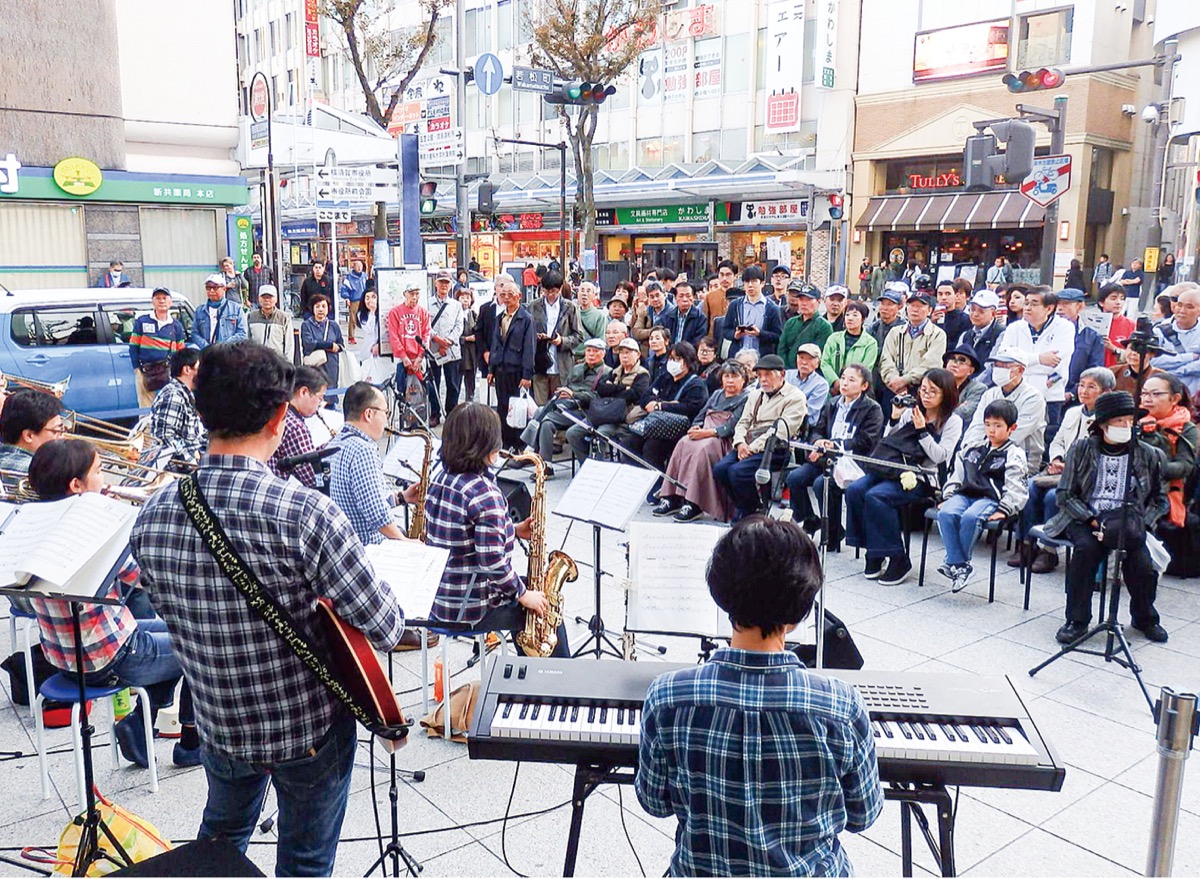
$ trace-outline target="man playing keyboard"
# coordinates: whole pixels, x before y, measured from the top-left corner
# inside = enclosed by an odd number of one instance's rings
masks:
[[[785,646],[785,637],[809,614],[822,577],[817,550],[796,524],[754,515],[738,523],[716,544],[706,578],[714,600],[729,616],[734,629],[730,647],[717,650],[709,663],[659,676],[650,686],[643,709],[636,791],[643,808],[656,817],[675,815],[680,825],[668,875],[849,876],[852,867],[837,838],[840,831],[863,832],[879,815],[883,802],[871,725],[861,698],[849,684],[808,671]]]

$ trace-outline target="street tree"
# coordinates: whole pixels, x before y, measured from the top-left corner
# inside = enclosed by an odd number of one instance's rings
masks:
[[[577,80],[605,85],[615,83],[635,64],[640,53],[655,41],[663,4],[657,0],[539,0],[527,12],[526,23],[533,35],[532,59],[534,66],[550,70],[559,78],[566,81]],[[573,159],[576,183],[575,209],[580,227],[583,247],[588,250],[597,244],[592,145],[598,121],[599,106],[594,104],[558,106],[558,114],[566,132]],[[565,265],[567,255],[559,255]]]
[[[321,12],[337,25],[344,41],[358,81],[364,95],[368,115],[386,129],[399,98],[410,84],[437,41],[437,24],[444,10],[453,0],[414,0],[421,12],[422,23],[415,27],[396,30],[392,28],[391,13],[396,3],[376,0],[323,0]],[[381,95],[390,94],[385,103],[381,103]]]

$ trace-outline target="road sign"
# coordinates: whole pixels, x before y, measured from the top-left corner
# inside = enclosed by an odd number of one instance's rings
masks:
[[[255,122],[265,120],[269,109],[269,90],[266,76],[261,71],[253,77],[250,92],[250,103],[249,110],[251,117]]]
[[[512,87],[514,91],[525,91],[545,93],[553,93],[553,75],[552,71],[532,67],[514,66],[512,77]]]
[[[489,96],[496,94],[503,84],[504,73],[502,63],[496,55],[489,53],[484,53],[478,57],[474,65],[474,82],[483,94]]]
[[[268,129],[268,124],[265,119],[260,121],[252,121],[250,127],[250,147],[252,150],[265,149],[269,146]]]
[[[1154,273],[1158,272],[1161,249],[1157,247],[1145,247],[1143,255],[1143,270],[1147,273]]]
[[[350,222],[352,217],[350,209],[340,209],[318,208],[317,215],[318,222]]]
[[[1020,185],[1020,192],[1036,204],[1045,208],[1070,189],[1071,175],[1071,155],[1065,155],[1034,157],[1031,172]]]

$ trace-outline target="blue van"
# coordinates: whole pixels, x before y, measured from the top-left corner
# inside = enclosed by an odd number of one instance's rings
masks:
[[[64,408],[109,421],[135,419],[146,411],[139,409],[128,343],[136,317],[152,312],[151,290],[140,288],[75,288],[0,292],[0,373],[52,384],[70,378],[63,400]],[[181,320],[189,335],[194,311],[185,296],[173,293],[172,314]]]

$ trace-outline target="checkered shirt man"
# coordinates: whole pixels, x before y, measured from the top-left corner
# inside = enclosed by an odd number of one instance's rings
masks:
[[[312,464],[302,464],[285,473],[280,467],[280,463],[283,459],[308,453],[314,450],[311,434],[302,416],[289,404],[285,418],[284,430],[279,447],[267,462],[269,469],[277,476],[286,480],[292,474],[303,484],[311,488],[316,486],[316,474]]]
[[[392,513],[383,489],[383,472],[378,446],[370,437],[351,424],[346,424],[328,444],[328,448],[338,448],[339,452],[331,458],[330,481],[330,497],[346,515],[360,540],[366,544],[382,543],[386,538],[379,530],[393,521]]]
[[[197,411],[193,392],[177,378],[174,378],[157,393],[151,409],[150,434],[168,447],[173,449],[178,457],[189,462],[196,462],[207,448],[208,435]]]

